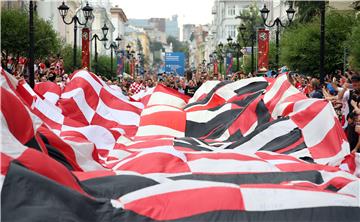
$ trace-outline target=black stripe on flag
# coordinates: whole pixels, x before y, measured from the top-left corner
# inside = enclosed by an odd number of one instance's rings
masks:
[[[239,185],[244,184],[262,184],[266,183],[271,184],[278,184],[284,182],[302,180],[311,182],[316,184],[320,184],[324,182],[321,173],[317,171],[304,171],[300,172],[268,172],[264,173],[230,174],[193,174],[171,177],[169,179],[176,180],[192,180],[213,181],[220,182],[231,183]]]
[[[285,148],[295,143],[300,139],[302,138],[302,134],[300,129],[298,128],[296,128],[289,133],[275,138],[269,142],[259,149],[260,150],[270,151],[275,152],[280,149]]]
[[[51,145],[50,144],[47,138],[47,137],[40,133],[40,136],[44,143],[48,151],[49,156],[65,166],[66,168],[70,170],[74,170],[73,166],[70,164],[66,158],[58,149]]]
[[[188,137],[197,137],[201,138],[206,136],[206,138],[216,138],[227,130],[230,125],[236,120],[240,113],[241,113],[242,109],[232,109],[223,112],[218,115],[209,121],[204,123],[201,123],[188,120],[186,121],[186,125],[185,136]],[[215,134],[214,136],[212,135]]]
[[[264,81],[260,82],[252,82],[245,86],[238,89],[234,91],[237,95],[242,95],[244,94],[257,92],[261,90],[265,90],[268,85],[268,82]]]
[[[225,148],[228,149],[233,149],[249,141],[258,134],[270,127],[272,125],[277,123],[281,121],[285,121],[289,120],[289,117],[283,117],[278,119],[277,119],[271,122],[266,123],[258,127],[252,132],[246,136],[240,139],[227,147]]]
[[[87,180],[81,182],[83,188],[86,192],[95,197],[99,198],[103,198],[116,199],[128,193],[144,188],[158,184],[159,183],[155,181],[146,177],[139,176],[133,175],[117,175],[113,176],[100,177]]]
[[[213,95],[216,91],[217,90],[222,87],[233,82],[229,81],[223,81],[221,82],[220,82],[211,90],[210,91],[206,96],[206,97],[199,101],[187,104],[184,108],[184,110],[185,110],[193,106],[202,105],[203,105],[207,104]]]

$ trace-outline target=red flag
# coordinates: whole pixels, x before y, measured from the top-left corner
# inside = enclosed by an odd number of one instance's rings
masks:
[[[89,38],[89,28],[83,28],[82,31],[82,67],[84,68],[86,67],[89,71],[90,69],[89,65],[90,61],[90,57],[89,44],[90,39]]]
[[[258,32],[258,70],[261,71],[267,71],[269,67],[269,61],[268,57],[269,51],[269,31],[264,29],[259,29]]]

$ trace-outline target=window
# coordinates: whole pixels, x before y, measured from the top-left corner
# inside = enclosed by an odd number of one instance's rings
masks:
[[[226,25],[225,29],[226,29],[227,36],[225,37],[231,36],[232,38],[236,38],[236,33],[237,35],[236,30],[236,26],[234,25]]]
[[[228,16],[235,16],[236,14],[236,10],[235,5],[229,5],[227,8],[227,12]]]

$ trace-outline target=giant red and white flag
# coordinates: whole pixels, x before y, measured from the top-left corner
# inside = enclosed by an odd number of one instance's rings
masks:
[[[19,81],[1,69],[1,147],[2,221],[357,221],[360,217],[360,156],[356,154],[349,155],[349,145],[330,103],[324,100],[308,99],[288,82],[285,73],[274,80],[260,77],[231,82],[210,81],[203,84],[191,98],[161,85],[130,100],[115,88],[110,87],[97,76],[85,70],[79,70],[72,75],[70,82],[63,90],[49,84],[40,83],[32,90],[25,82]]]

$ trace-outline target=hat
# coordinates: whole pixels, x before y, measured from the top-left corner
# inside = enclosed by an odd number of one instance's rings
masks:
[[[40,69],[45,69],[45,64],[44,63],[40,63],[39,65]]]

